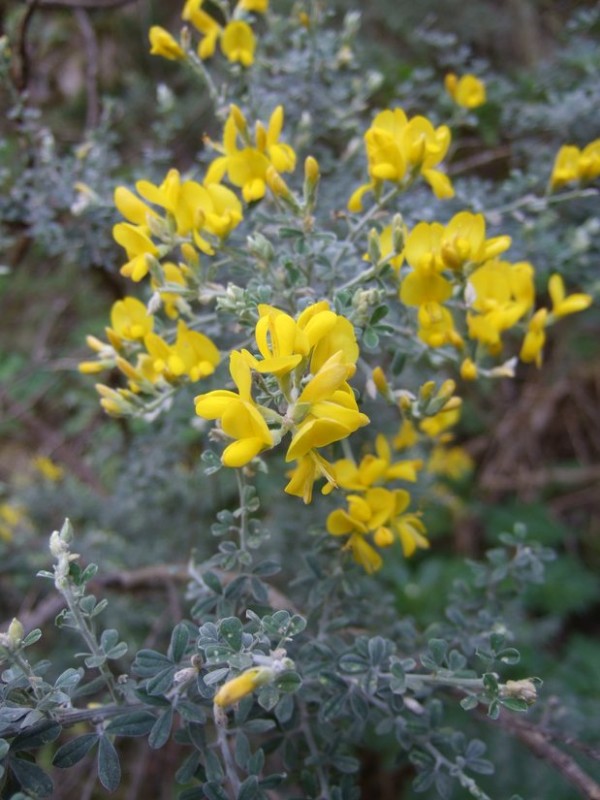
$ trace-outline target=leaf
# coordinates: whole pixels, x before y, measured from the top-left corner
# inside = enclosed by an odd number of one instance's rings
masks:
[[[251,733],[263,733],[273,729],[275,726],[275,721],[268,719],[253,719],[245,722],[243,726],[244,731]]]
[[[522,699],[518,698],[512,698],[508,697],[500,699],[501,705],[509,710],[517,712],[523,712],[528,710],[530,704],[526,701]]]
[[[167,667],[172,666],[171,660],[166,656],[156,651],[148,649],[142,649],[136,655],[132,666],[132,670],[135,675],[139,677],[152,677]]]
[[[228,795],[217,781],[211,781],[203,784],[202,789],[207,800],[230,800]]]
[[[122,657],[127,653],[128,649],[127,643],[122,641],[113,647],[106,653],[107,659],[116,660]]]
[[[265,760],[265,755],[264,750],[260,748],[249,758],[247,765],[247,772],[254,775],[259,776],[264,766]]]
[[[467,711],[474,709],[478,706],[478,699],[473,695],[469,695],[461,699],[460,704],[463,709]]]
[[[257,564],[253,569],[253,573],[259,577],[269,577],[279,573],[281,570],[281,565],[276,560],[266,560]]]
[[[428,646],[431,657],[438,666],[442,666],[445,660],[448,644],[444,639],[433,638],[428,641]]]
[[[197,771],[200,759],[200,754],[196,751],[192,751],[186,758],[175,774],[175,779],[178,784],[188,784]]]
[[[144,736],[152,729],[155,723],[156,719],[153,714],[147,711],[137,711],[125,714],[114,718],[109,722],[105,729],[106,733],[114,735],[133,737]]]
[[[221,781],[224,776],[224,772],[220,761],[216,754],[212,750],[206,749],[204,752],[204,764],[206,775],[208,780],[217,782]]]
[[[352,653],[347,653],[340,657],[338,664],[341,671],[350,674],[364,673],[369,670],[369,665],[367,661],[356,653],[350,652]]]
[[[155,721],[150,732],[148,739],[149,746],[153,749],[159,749],[165,745],[169,738],[172,726],[173,718],[173,709],[170,707],[163,711]]]
[[[228,644],[234,651],[238,651],[241,647],[242,643],[242,634],[243,630],[241,621],[235,617],[229,617],[222,620],[219,625],[219,634]]]
[[[255,800],[260,797],[261,794],[257,779],[255,775],[250,775],[241,785],[237,796],[237,800]]]
[[[146,687],[149,694],[161,695],[168,691],[173,682],[173,677],[176,671],[174,666],[170,666],[169,668],[165,669],[154,676],[153,678],[149,679]]]
[[[41,798],[49,797],[53,792],[54,787],[52,781],[40,767],[33,762],[18,758],[12,758],[9,763],[12,771],[15,777],[23,790],[34,797]]]
[[[79,683],[83,675],[83,670],[79,669],[68,668],[57,678],[54,684],[55,688],[70,693]]]
[[[389,653],[390,647],[388,642],[382,636],[375,636],[368,640],[368,650],[370,662],[372,666],[380,666]]]
[[[248,738],[244,733],[240,731],[236,734],[235,741],[235,760],[240,769],[247,771],[246,766],[251,754],[250,744]]]
[[[503,663],[509,665],[516,665],[520,660],[520,654],[518,650],[514,648],[505,648],[496,654],[498,659]]]
[[[28,647],[34,644],[41,638],[42,634],[41,630],[37,627],[24,637],[21,643],[22,647]]]
[[[185,654],[190,638],[190,632],[188,626],[184,623],[180,623],[175,626],[172,633],[168,650],[168,657],[175,663],[179,663]]]
[[[97,765],[98,771],[98,777],[103,787],[110,792],[114,791],[118,788],[121,778],[121,769],[118,754],[114,746],[110,740],[106,735],[101,735],[99,739],[99,744]]]
[[[56,752],[52,762],[53,766],[60,768],[68,768],[82,760],[98,741],[98,734],[94,733],[90,733],[72,739],[60,747]]]
[[[118,643],[119,637],[119,632],[115,629],[106,629],[101,633],[100,644],[102,650],[106,653]]]
[[[62,729],[60,724],[51,720],[46,720],[41,723],[24,731],[15,738],[12,743],[12,748],[14,752],[22,750],[28,750],[37,748],[54,741],[59,736]]]
[[[302,685],[302,678],[297,672],[291,671],[286,671],[279,674],[274,682],[275,687],[281,691],[287,693],[292,693],[297,691]]]

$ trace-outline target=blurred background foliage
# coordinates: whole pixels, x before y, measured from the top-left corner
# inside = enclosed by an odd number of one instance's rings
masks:
[[[113,187],[142,175],[154,180],[175,164],[181,171],[204,160],[202,134],[216,131],[207,96],[190,75],[148,54],[147,31],[152,23],[177,31],[181,4],[155,1],[81,3],[8,1],[0,5],[0,31],[11,43],[3,55],[0,116],[0,598],[3,622],[14,615],[37,625],[57,610],[31,575],[47,565],[46,536],[68,514],[79,533],[78,546],[86,559],[101,556],[113,615],[148,647],[182,614],[177,574],[158,590],[138,569],[165,563],[183,567],[192,548],[205,558],[213,546],[206,522],[234,491],[226,476],[217,476],[207,489],[200,461],[200,436],[189,423],[189,397],[180,396],[172,414],[151,423],[130,420],[106,422],[89,382],[76,372],[86,333],[103,330],[111,303],[129,291],[118,271],[121,256],[111,237]],[[541,371],[521,365],[516,380],[482,390],[460,387],[465,404],[460,441],[474,458],[474,473],[452,485],[452,500],[442,486],[426,511],[433,549],[413,561],[385,569],[382,580],[394,592],[399,612],[426,626],[442,616],[453,582],[465,575],[465,558],[478,559],[517,518],[527,525],[532,538],[557,551],[545,583],[524,595],[514,611],[523,659],[518,673],[540,675],[546,681],[542,700],[529,716],[541,726],[560,734],[558,744],[599,781],[600,702],[597,690],[600,655],[600,316],[595,308],[563,322]],[[489,102],[459,123],[460,142],[448,167],[458,190],[447,211],[494,209],[519,258],[531,259],[542,279],[558,269],[572,288],[598,293],[600,212],[596,198],[542,208],[512,205],[515,198],[542,194],[557,148],[564,143],[583,145],[600,134],[600,8],[599,3],[549,0],[458,1],[340,0],[331,4],[340,26],[346,11],[360,10],[363,24],[355,51],[339,55],[361,80],[358,99],[340,96],[338,101],[363,104],[365,121],[373,109],[394,103],[444,121],[452,108],[440,89],[445,72],[468,68],[487,81]],[[289,74],[265,74],[258,106],[273,106],[272,97],[290,97],[286,113],[301,140],[303,111],[309,106],[319,123],[318,155],[324,173],[340,160],[348,164],[347,187],[334,187],[341,198],[356,184],[360,132],[345,126],[343,114],[319,107],[319,81],[329,81],[327,99],[335,90],[334,71],[292,81]],[[491,757],[498,767],[487,788],[497,798],[516,792],[530,800],[571,800],[574,791],[547,762],[525,763],[521,739],[494,733],[490,724]],[[364,753],[363,796],[411,799],[410,776],[391,772],[392,753]],[[406,222],[427,218],[427,193],[417,191]],[[285,513],[285,498],[272,498],[269,524]],[[122,575],[137,569],[139,582],[128,588]],[[38,457],[48,457],[59,469],[54,472]],[[302,545],[289,542],[290,559]]]

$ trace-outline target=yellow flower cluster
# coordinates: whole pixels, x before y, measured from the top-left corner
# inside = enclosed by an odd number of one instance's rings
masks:
[[[186,0],[181,16],[183,21],[189,23],[201,37],[196,51],[201,60],[205,60],[213,56],[218,42],[224,56],[232,63],[239,63],[246,68],[254,63],[256,45],[256,37],[247,19],[249,13],[265,13],[268,9],[268,0],[239,0],[231,14],[223,25],[209,13],[203,9],[203,0]],[[160,26],[153,26],[150,31],[151,54],[161,56],[170,60],[184,60],[187,56],[185,48],[182,44],[177,42],[171,34]],[[228,11],[224,5],[220,5],[221,10]]]
[[[207,254],[214,254],[213,242],[224,239],[242,220],[242,206],[234,192],[215,181],[205,180],[203,184],[190,180],[182,180],[179,171],[172,168],[159,186],[144,179],[136,183],[137,195],[122,185],[116,189],[114,197],[115,205],[127,221],[119,223],[113,229],[113,237],[126,251],[127,261],[120,270],[122,274],[138,283],[146,276],[155,262],[173,249],[188,244]]]
[[[237,391],[215,390],[196,397],[196,414],[208,420],[219,420],[222,433],[232,441],[225,449],[221,460],[227,467],[243,467],[262,451],[275,447],[289,432],[291,437],[285,460],[297,462],[285,491],[311,502],[313,483],[321,477],[335,485],[330,465],[318,450],[346,437],[369,422],[368,417],[359,411],[354,393],[347,381],[354,373],[359,352],[353,328],[349,321],[333,312],[326,300],[309,306],[295,319],[279,309],[266,305],[258,306],[259,317],[255,331],[257,356],[246,350],[230,352],[230,373]],[[252,394],[253,373],[264,388],[265,403],[257,403]]]
[[[207,183],[219,183],[226,175],[230,183],[241,189],[244,200],[249,202],[261,199],[265,195],[267,184],[277,178],[279,172],[292,172],[296,163],[296,154],[290,145],[279,141],[284,121],[284,108],[280,105],[274,110],[266,128],[259,120],[252,138],[245,116],[237,106],[232,105],[230,113],[225,123],[222,143],[209,143],[222,154],[210,164],[206,177]]]
[[[390,243],[390,233],[387,228],[381,233],[379,249],[384,260],[393,264],[399,284],[399,299],[407,306],[417,308],[418,336],[426,345],[435,348],[451,345],[464,357],[462,374],[465,379],[476,379],[486,354],[497,357],[503,350],[502,334],[523,322],[529,325],[521,353],[522,360],[540,362],[540,354],[545,338],[542,330],[561,316],[588,308],[591,296],[579,294],[566,297],[562,279],[557,274],[551,278],[549,286],[554,305],[551,313],[535,310],[534,267],[528,262],[511,263],[499,258],[511,245],[509,236],[487,238],[484,215],[463,211],[456,214],[447,224],[420,222],[404,236],[404,247],[396,256]],[[468,354],[465,338],[472,342],[472,354]],[[484,372],[489,375],[506,374],[493,369]]]
[[[219,351],[212,341],[202,333],[190,329],[182,319],[178,321],[175,341],[169,342],[154,332],[154,317],[148,313],[145,304],[133,297],[127,297],[113,304],[111,312],[111,327],[106,329],[108,344],[90,336],[87,338],[88,346],[98,354],[98,361],[83,361],[79,366],[80,371],[86,374],[94,374],[108,368],[117,367],[128,379],[128,389],[112,389],[101,384],[96,387],[101,396],[101,405],[109,414],[118,416],[130,413],[136,408],[141,407],[137,400],[137,395],[158,399],[173,386],[186,382],[194,383],[212,374],[220,360]]]
[[[424,463],[418,459],[393,462],[390,445],[383,435],[379,434],[375,441],[375,454],[366,454],[357,465],[352,459],[343,459],[333,463],[333,473],[337,484],[349,493],[346,497],[347,508],[332,510],[327,519],[327,530],[331,535],[348,537],[346,547],[351,550],[354,559],[370,573],[379,569],[383,564],[381,556],[374,546],[381,548],[389,547],[397,537],[407,558],[418,548],[425,548],[429,546],[424,525],[418,513],[406,513],[411,499],[409,492],[401,488],[390,489],[380,485],[397,480],[414,482]]]
[[[372,192],[378,197],[385,182],[391,182],[403,191],[420,175],[427,181],[437,198],[450,198],[454,193],[449,177],[437,168],[446,155],[451,141],[451,130],[445,125],[435,128],[425,116],[416,116],[410,120],[401,108],[383,110],[375,118],[364,136],[370,181],[357,189],[349,199],[348,209],[355,212],[362,210],[362,201],[365,193]]]
[[[600,138],[591,142],[582,149],[572,145],[563,145],[558,152],[554,163],[550,181],[550,186],[552,190],[558,189],[567,184],[577,182],[589,182],[600,176]]]

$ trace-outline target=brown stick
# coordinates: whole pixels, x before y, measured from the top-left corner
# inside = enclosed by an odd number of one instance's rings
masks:
[[[551,735],[532,725],[503,711],[498,720],[502,727],[512,733],[521,741],[538,757],[549,763],[556,770],[573,786],[579,791],[584,800],[600,800],[600,787],[579,765],[575,760],[554,745],[549,740]]]

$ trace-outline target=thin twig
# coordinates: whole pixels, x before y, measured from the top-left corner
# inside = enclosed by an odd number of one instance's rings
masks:
[[[16,49],[18,56],[18,69],[16,66],[13,72],[13,81],[15,86],[19,92],[23,92],[27,87],[30,73],[29,66],[29,59],[27,49],[27,38],[29,26],[32,20],[35,10],[40,5],[40,0],[30,0],[19,25],[16,37],[17,44]]]
[[[600,800],[600,787],[579,765],[575,760],[548,741],[549,737],[544,731],[503,711],[497,721],[506,730],[512,733],[521,741],[538,757],[544,760],[560,773],[570,784],[576,788],[585,800]]]
[[[90,20],[88,12],[80,7],[74,9],[74,15],[83,38],[85,46],[86,56],[85,76],[86,86],[86,129],[91,130],[97,127],[99,121],[100,109],[98,90],[98,61],[99,57],[97,37]]]

